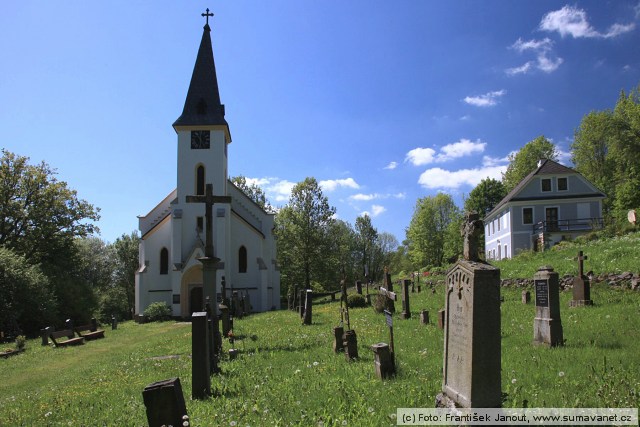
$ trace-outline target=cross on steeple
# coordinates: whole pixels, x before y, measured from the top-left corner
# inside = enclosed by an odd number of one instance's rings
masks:
[[[212,12],[211,14],[208,8],[206,9],[206,13],[202,13],[201,15],[202,17],[206,17],[206,25],[208,25],[208,20],[210,16],[214,16],[214,15]]]

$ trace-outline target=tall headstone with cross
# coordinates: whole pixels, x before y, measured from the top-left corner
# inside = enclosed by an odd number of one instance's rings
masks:
[[[465,407],[488,408],[501,406],[501,329],[500,306],[500,270],[479,259],[478,253],[477,228],[483,226],[477,215],[467,213],[462,230],[465,242],[464,259],[459,260],[447,274],[446,283],[445,315],[442,393],[436,397],[436,407]]]
[[[593,302],[590,297],[590,281],[588,277],[584,275],[584,261],[589,258],[583,254],[583,251],[579,251],[577,259],[578,263],[578,275],[573,280],[573,298],[570,302],[570,307],[585,306],[593,305]]]
[[[214,203],[231,203],[231,197],[227,196],[213,196],[213,184],[206,184],[205,189],[205,195],[190,195],[186,197],[186,203],[205,203],[205,256],[198,259],[203,264],[203,291],[205,299],[207,298],[211,301],[216,301],[216,269],[220,259],[214,256],[213,239],[213,216],[212,212]],[[217,313],[213,312],[212,315],[213,319],[214,339],[213,345],[216,355],[214,363],[213,372],[220,372],[217,363],[219,359],[217,350],[222,346],[217,337],[220,337],[218,318]],[[212,310],[217,311],[214,304]]]
[[[312,308],[313,304],[312,302],[313,292],[311,289],[307,289],[305,294],[303,324],[306,325],[311,325],[312,323]]]
[[[389,292],[393,292],[393,284],[391,279],[391,275],[389,272],[387,267],[385,267],[384,272],[384,288]],[[385,298],[385,309],[391,313],[395,313],[395,304],[394,302],[396,299]]]

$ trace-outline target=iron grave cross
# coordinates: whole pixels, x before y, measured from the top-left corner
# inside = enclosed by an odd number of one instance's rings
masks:
[[[584,275],[584,266],[583,262],[589,258],[585,255],[583,255],[583,251],[579,251],[577,259],[579,268],[578,277],[582,278]]]
[[[209,12],[209,10],[207,7],[206,12],[201,14],[202,17],[206,17],[206,25],[208,25],[208,21],[209,17],[215,16],[214,15],[214,14]]]
[[[213,196],[213,188],[212,184],[206,184],[205,195],[190,195],[186,196],[186,203],[205,203],[205,258],[214,258],[213,249],[213,242],[212,225],[213,221],[212,208],[215,203],[231,203],[231,196]]]

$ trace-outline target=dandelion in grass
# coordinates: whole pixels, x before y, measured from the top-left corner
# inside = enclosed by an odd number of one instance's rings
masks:
[[[299,370],[298,368],[295,372],[295,374],[297,374],[301,372],[300,368]]]
[[[516,377],[515,379],[514,377],[511,381],[512,384],[515,384],[517,381]]]
[[[52,415],[52,412],[47,412],[46,414],[45,412],[45,417],[50,417],[48,416]]]
[[[369,407],[368,410],[369,413],[374,413],[374,409],[373,407]]]
[[[347,420],[343,420],[342,423],[343,426],[346,426],[347,424]]]
[[[315,361],[313,362],[313,366],[318,366],[319,364],[319,362]]]
[[[238,424],[237,423],[236,421],[232,421],[228,424],[232,427],[234,427]]]
[[[565,375],[564,371],[561,371],[558,373],[559,377],[564,377]]]

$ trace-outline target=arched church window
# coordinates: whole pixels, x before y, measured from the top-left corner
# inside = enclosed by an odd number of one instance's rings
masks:
[[[160,274],[164,275],[169,273],[168,272],[169,256],[167,248],[162,248],[160,252]]]
[[[241,246],[239,250],[238,256],[239,260],[238,262],[239,268],[239,273],[246,273],[247,271],[247,251],[245,247]]]
[[[196,195],[204,195],[205,193],[205,169],[203,165],[199,165],[196,170]]]

